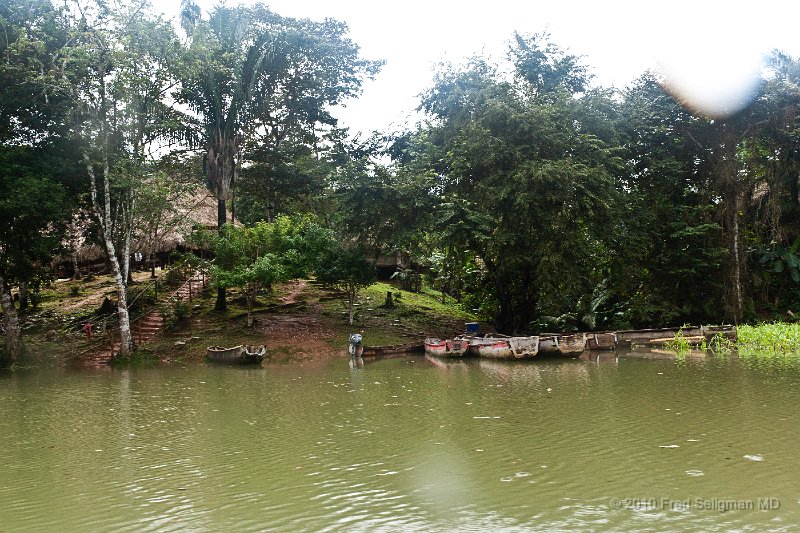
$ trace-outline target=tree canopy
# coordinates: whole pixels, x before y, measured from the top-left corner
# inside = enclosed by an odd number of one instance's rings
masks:
[[[359,94],[364,82],[377,74],[382,62],[364,58],[342,21],[287,18],[262,5],[218,5],[205,14],[192,0],[182,1],[181,28],[157,15],[148,3],[69,0],[62,6],[45,0],[10,0],[0,5],[0,278],[6,330],[16,330],[11,290],[46,272],[48,261],[58,252],[61,228],[70,225],[78,236],[102,245],[118,280],[121,325],[132,239],[152,250],[166,230],[183,224],[174,205],[186,200],[203,180],[216,201],[218,239],[214,244],[219,309],[224,309],[226,288],[238,287],[251,299],[277,281],[313,274],[346,290],[351,310],[359,288],[373,279],[375,262],[385,255],[401,257],[402,274],[426,279],[504,333],[658,326],[795,317],[800,311],[800,61],[778,51],[770,56],[753,102],[729,116],[703,116],[666,89],[658,73],[646,73],[624,90],[599,87],[584,61],[542,35],[511,34],[507,57],[499,61],[478,55],[458,64],[441,65],[418,103],[423,120],[404,131],[355,136],[337,126],[337,107]],[[87,212],[94,216],[91,226],[74,228]],[[227,229],[229,207],[241,224]]]

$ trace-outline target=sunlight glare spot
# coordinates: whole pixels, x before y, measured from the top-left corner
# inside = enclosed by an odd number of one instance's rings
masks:
[[[675,21],[668,33],[661,36],[659,50],[656,54],[658,68],[664,84],[677,100],[694,112],[718,119],[730,116],[746,107],[756,96],[764,57],[762,51],[745,37],[750,33],[750,23],[742,13],[707,10],[693,18],[691,13],[683,13],[686,18]]]

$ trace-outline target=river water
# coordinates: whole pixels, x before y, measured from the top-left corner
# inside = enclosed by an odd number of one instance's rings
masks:
[[[342,359],[312,365],[270,365],[250,369],[200,365],[146,369],[91,371],[44,369],[0,374],[0,533],[37,531],[618,531],[796,531],[800,520],[800,408],[800,359],[716,357],[659,359],[610,353],[576,360],[537,360],[521,363],[474,360],[453,362],[414,357],[384,359],[354,370]]]

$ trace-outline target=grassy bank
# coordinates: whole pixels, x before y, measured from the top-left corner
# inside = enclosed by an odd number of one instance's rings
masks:
[[[207,345],[232,346],[239,344],[265,344],[272,362],[295,362],[345,355],[349,333],[361,332],[366,345],[375,346],[416,342],[428,335],[450,336],[462,331],[464,322],[476,320],[473,315],[462,310],[450,298],[443,304],[441,293],[427,289],[419,293],[404,292],[389,283],[377,283],[361,291],[357,303],[356,324],[349,325],[344,295],[334,290],[321,286],[312,280],[299,280],[277,286],[259,298],[254,313],[255,323],[252,328],[246,326],[246,302],[236,290],[229,290],[228,309],[224,314],[214,311],[214,291],[210,289],[195,295],[191,303],[167,304],[162,299],[167,292],[162,285],[157,303],[150,294],[146,305],[160,310],[165,319],[165,327],[137,350],[132,362],[165,361],[199,361],[204,358]],[[83,323],[93,320],[104,298],[116,296],[113,282],[107,275],[86,280],[59,280],[43,290],[39,308],[22,316],[24,327],[23,338],[30,354],[21,365],[69,364],[101,349],[104,341],[97,338],[88,340],[79,328]],[[131,288],[136,293],[150,283],[149,273],[136,273],[138,284]],[[392,292],[393,307],[384,306],[387,292]],[[138,309],[135,317],[147,311],[147,306]]]
[[[737,328],[738,348],[742,355],[753,355],[761,353],[773,354],[800,353],[800,323],[765,323],[757,325],[741,325]]]

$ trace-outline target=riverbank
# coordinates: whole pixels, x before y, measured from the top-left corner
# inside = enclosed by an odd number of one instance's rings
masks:
[[[148,272],[135,273],[131,294],[141,294],[140,299],[148,302],[130,314],[134,317],[144,314],[148,308],[161,309],[165,325],[146,342],[141,344],[132,358],[133,362],[174,362],[203,360],[208,345],[231,346],[242,344],[266,345],[268,351],[268,361],[282,363],[319,360],[345,355],[348,336],[353,332],[362,333],[366,345],[373,346],[415,342],[429,335],[447,336],[463,329],[464,322],[475,321],[475,316],[460,309],[450,297],[443,305],[440,293],[427,289],[420,293],[403,291],[387,283],[376,283],[360,292],[357,305],[356,324],[349,326],[344,296],[335,290],[324,287],[312,280],[299,280],[275,286],[272,292],[260,298],[254,310],[254,325],[249,329],[246,324],[246,303],[236,291],[229,291],[228,309],[224,314],[213,310],[215,290],[207,289],[182,301],[166,300],[179,283],[174,280],[167,285],[167,274],[161,274],[159,287],[155,285]],[[42,292],[38,309],[21,315],[27,354],[19,360],[20,365],[43,366],[80,365],[92,360],[92,355],[108,346],[110,339],[102,334],[102,322],[96,318],[105,299],[114,297],[113,281],[105,275],[87,280],[58,280]],[[94,335],[90,341],[82,329],[86,322],[93,322]],[[391,291],[393,306],[385,307],[386,293]]]
[[[345,356],[348,336],[355,331],[363,334],[365,346],[383,346],[421,342],[425,336],[448,337],[463,329],[464,322],[476,321],[476,316],[462,310],[450,299],[442,304],[441,293],[425,288],[420,294],[403,291],[388,283],[377,283],[359,292],[355,325],[348,325],[344,296],[311,280],[299,280],[275,286],[271,293],[260,298],[254,310],[254,326],[246,327],[246,303],[235,290],[229,292],[227,313],[214,312],[214,291],[207,289],[181,301],[168,300],[183,280],[175,271],[161,272],[157,282],[147,272],[136,272],[131,290],[135,304],[131,314],[135,318],[156,308],[164,317],[163,327],[141,344],[132,358],[132,362],[175,362],[204,360],[207,346],[264,345],[268,348],[268,361],[282,363],[321,360]],[[40,293],[39,307],[21,315],[26,353],[17,363],[22,366],[60,366],[96,364],[98,353],[110,346],[111,321],[98,319],[105,300],[115,297],[114,283],[107,275],[81,280],[58,280]],[[743,355],[776,355],[800,352],[800,324],[775,323],[738,327],[738,342],[708,347],[739,351]],[[93,324],[93,338],[89,339],[82,328],[88,321]],[[385,305],[387,291],[392,294],[392,308]],[[682,345],[676,341],[674,347],[667,343],[666,348],[679,351]],[[104,335],[104,321],[109,324]]]

